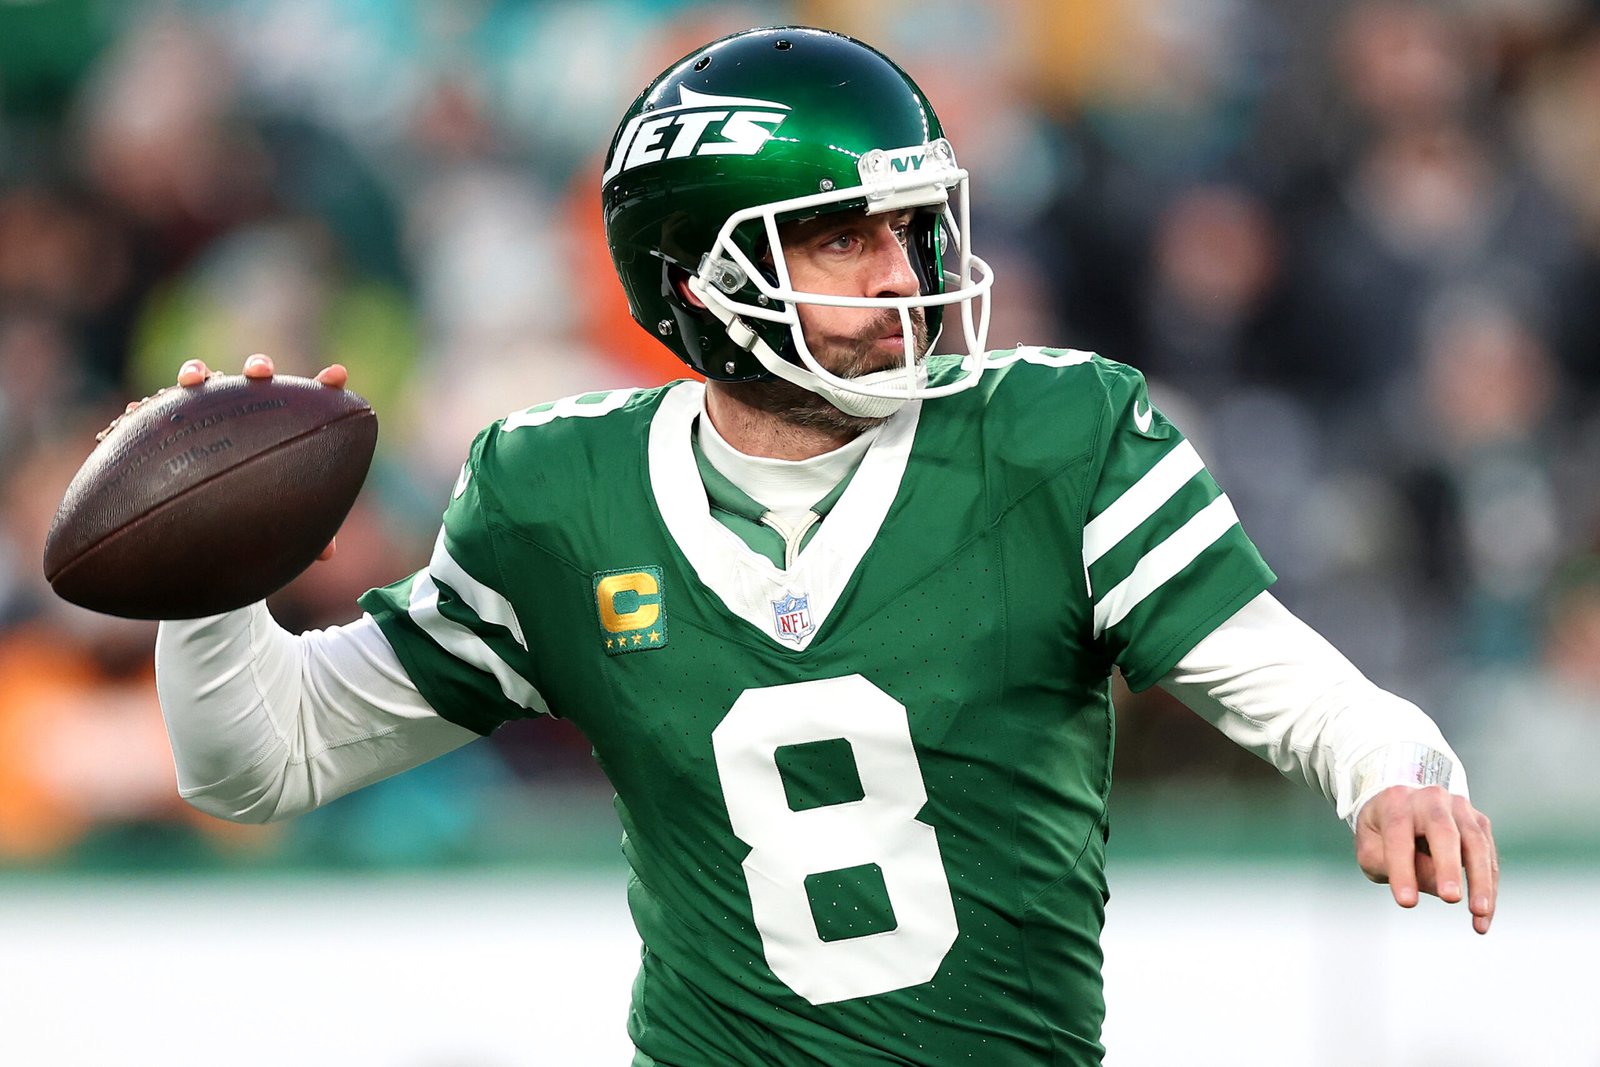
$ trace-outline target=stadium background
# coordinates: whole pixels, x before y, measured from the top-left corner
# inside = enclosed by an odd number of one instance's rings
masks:
[[[1377,680],[1430,709],[1469,764],[1477,802],[1496,819],[1507,873],[1501,917],[1487,940],[1435,901],[1406,916],[1360,879],[1338,820],[1157,691],[1121,700],[1108,957],[1110,1064],[1600,1064],[1595,880],[1600,859],[1600,6],[1575,0],[1331,3],[1320,0],[1048,0],[762,3],[305,0],[0,0],[0,1062],[474,1065],[625,1063],[625,998],[635,952],[608,794],[579,738],[559,723],[526,724],[286,826],[227,827],[178,802],[151,679],[152,627],[91,616],[51,599],[39,573],[42,537],[64,484],[122,401],[159,389],[190,356],[232,371],[254,350],[299,374],[341,360],[384,421],[377,468],[332,561],[272,601],[280,621],[297,628],[347,621],[357,593],[420,565],[465,446],[476,428],[512,408],[588,389],[668,380],[680,369],[629,321],[605,254],[596,203],[601,154],[626,103],[650,75],[702,40],[743,26],[798,21],[854,32],[898,58],[930,92],[975,183],[975,246],[1000,272],[992,341],[1092,348],[1145,369],[1157,401],[1194,438],[1281,580],[1279,595]]]

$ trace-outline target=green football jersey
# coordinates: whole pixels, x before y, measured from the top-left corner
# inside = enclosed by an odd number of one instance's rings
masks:
[[[421,692],[443,717],[484,734],[508,720],[548,712],[579,725],[616,790],[633,915],[644,945],[628,1026],[642,1065],[1089,1064],[1101,1062],[1103,874],[1113,734],[1109,676],[1116,665],[1136,690],[1156,682],[1198,641],[1273,581],[1193,447],[1151,406],[1137,371],[1086,353],[1028,348],[993,354],[977,388],[908,406],[886,423],[811,541],[785,571],[713,518],[691,445],[704,387],[692,382],[574,397],[507,416],[475,440],[427,568],[363,599]]]

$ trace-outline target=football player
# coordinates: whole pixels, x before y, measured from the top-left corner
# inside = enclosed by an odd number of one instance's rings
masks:
[[[220,817],[254,822],[293,815],[531,715],[567,716],[583,730],[617,793],[633,916],[645,947],[628,1025],[640,1064],[1095,1064],[1102,1059],[1101,935],[1113,724],[1109,677],[1167,688],[1236,741],[1322,794],[1354,830],[1359,867],[1409,908],[1421,892],[1467,903],[1474,928],[1486,933],[1495,910],[1497,865],[1487,820],[1470,804],[1460,762],[1424,712],[1375,686],[1267,592],[1273,578],[1194,449],[1150,401],[1138,372],[1089,352],[1031,347],[985,351],[990,270],[972,250],[965,171],[924,94],[893,62],[863,43],[816,29],[741,32],[691,53],[652,82],[629,109],[611,144],[601,190],[608,241],[636,320],[707,380],[577,396],[513,412],[474,440],[426,567],[360,599],[366,614],[349,626],[296,636],[279,629],[263,606],[161,627],[156,662],[184,797]],[[957,355],[927,354],[946,333],[959,341]],[[271,360],[253,356],[246,374],[271,375]]]

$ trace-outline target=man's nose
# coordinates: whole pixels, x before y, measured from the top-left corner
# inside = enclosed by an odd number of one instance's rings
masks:
[[[909,258],[910,250],[886,223],[881,229],[874,231],[868,283],[868,295],[875,297],[900,297],[917,295],[920,291],[920,282]]]

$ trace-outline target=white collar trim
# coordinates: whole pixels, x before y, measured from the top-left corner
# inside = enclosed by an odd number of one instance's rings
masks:
[[[702,582],[733,613],[766,635],[774,644],[796,651],[805,649],[822,629],[879,531],[902,483],[919,419],[920,401],[909,402],[884,424],[868,448],[855,475],[817,533],[788,570],[778,568],[712,517],[709,502],[695,462],[690,436],[695,418],[702,414],[704,385],[689,381],[668,391],[653,418],[649,437],[649,475],[657,507],[669,533]]]

